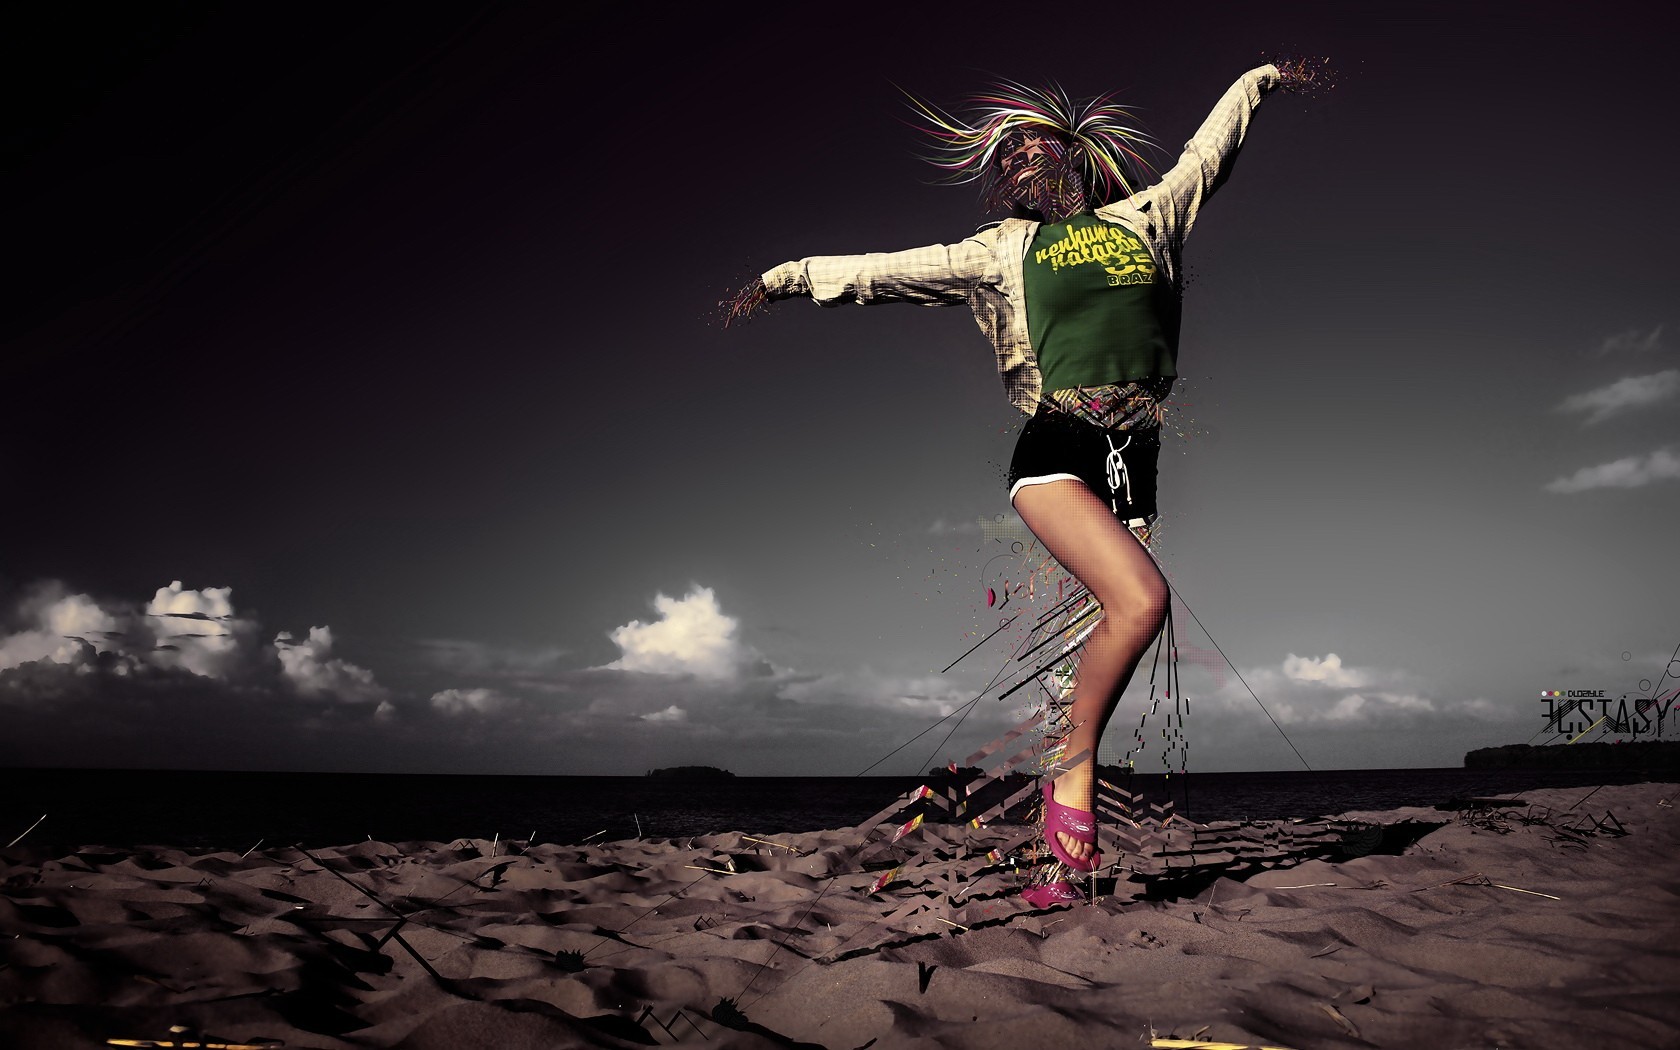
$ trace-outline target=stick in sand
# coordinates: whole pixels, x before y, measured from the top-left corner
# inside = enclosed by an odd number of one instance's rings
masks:
[[[1258,1047],[1249,1043],[1208,1043],[1186,1038],[1152,1038],[1148,1043],[1153,1047],[1178,1047],[1187,1050],[1193,1046],[1197,1050],[1290,1050],[1286,1047]]]
[[[10,848],[19,842],[37,826],[46,819],[47,814],[43,813],[39,819],[21,834],[8,843],[6,848]]]
[[[262,1050],[258,1044],[242,1044],[208,1041],[192,1034],[191,1029],[180,1025],[172,1025],[169,1030],[171,1035],[183,1037],[179,1040],[173,1039],[160,1040],[111,1038],[106,1040],[107,1045],[134,1047],[198,1047],[207,1050]]]
[[[741,835],[743,840],[767,845],[785,849],[797,853],[802,852],[796,847],[776,842],[769,840],[761,839],[745,835]]]
[[[1483,873],[1477,872],[1436,886],[1420,887],[1419,890],[1439,888],[1467,883],[1506,889],[1562,901],[1560,897],[1540,892],[1517,887],[1494,883]],[[1481,879],[1478,884],[1471,880]]]

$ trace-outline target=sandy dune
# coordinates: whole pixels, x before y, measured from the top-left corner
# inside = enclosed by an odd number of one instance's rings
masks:
[[[584,847],[460,841],[197,854],[166,848],[37,853],[22,845],[0,853],[0,1047],[43,1048],[210,1043],[320,1047],[498,1048],[643,1045],[886,1047],[1168,1046],[1186,1040],[1287,1047],[1680,1047],[1680,824],[1676,784],[1525,793],[1521,804],[1460,814],[1418,809],[1346,815],[1395,827],[1442,824],[1392,854],[1310,860],[1231,877],[1211,862],[1174,880],[1099,882],[1096,902],[1035,912],[1007,892],[1014,877],[986,867],[985,851],[1019,837],[1020,829],[925,825],[899,854],[869,826],[757,840],[737,833]],[[868,889],[897,866],[897,876],[876,895]]]

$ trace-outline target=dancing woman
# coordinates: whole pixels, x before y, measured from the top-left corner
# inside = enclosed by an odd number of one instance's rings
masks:
[[[1309,89],[1325,82],[1321,65],[1294,59],[1248,71],[1223,95],[1170,170],[1148,188],[1132,191],[1140,134],[1122,123],[1128,115],[1102,98],[1079,108],[1057,87],[1041,91],[1010,84],[974,101],[974,111],[962,120],[924,106],[940,148],[934,160],[957,181],[981,180],[988,204],[1012,209],[1014,215],[962,241],[893,253],[807,258],[772,268],[725,303],[726,323],[747,318],[774,300],[806,296],[820,304],[897,302],[969,306],[991,343],[1007,396],[1028,418],[1018,438],[1008,474],[1012,506],[1049,553],[1101,603],[1102,618],[1089,635],[1078,666],[1060,775],[1045,782],[1046,842],[1057,859],[1074,871],[1090,872],[1098,865],[1093,807],[1096,748],[1115,706],[1166,615],[1169,589],[1146,545],[1157,518],[1156,479],[1162,404],[1177,375],[1183,244],[1203,205],[1229,174],[1261,99],[1276,88]],[[1072,899],[1071,887],[1058,881],[1043,900]]]

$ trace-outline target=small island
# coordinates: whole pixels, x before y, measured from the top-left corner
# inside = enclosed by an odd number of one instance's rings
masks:
[[[671,779],[688,780],[710,780],[733,779],[735,774],[727,770],[709,766],[680,766],[649,770],[645,776]]]
[[[1473,750],[1465,755],[1464,767],[1468,769],[1573,769],[1614,770],[1680,770],[1680,741],[1650,741],[1615,743],[1594,741],[1574,744],[1557,744],[1537,746],[1517,744]]]

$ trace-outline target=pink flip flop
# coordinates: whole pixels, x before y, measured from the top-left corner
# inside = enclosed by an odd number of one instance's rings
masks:
[[[1086,898],[1070,883],[1063,880],[1039,886],[1032,887],[1022,891],[1021,896],[1032,907],[1041,909],[1060,904],[1070,904],[1083,902]]]
[[[1054,782],[1047,777],[1043,787],[1045,806],[1045,840],[1053,855],[1069,868],[1077,872],[1088,873],[1097,868],[1100,857],[1095,849],[1087,860],[1079,861],[1065,851],[1056,837],[1057,832],[1065,833],[1077,841],[1096,846],[1096,828],[1093,814],[1056,803],[1053,792]]]

